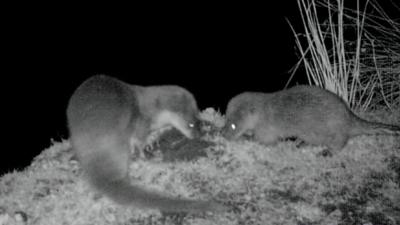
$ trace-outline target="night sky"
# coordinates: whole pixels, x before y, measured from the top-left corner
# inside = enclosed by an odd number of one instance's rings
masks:
[[[51,145],[51,138],[57,141],[68,138],[65,111],[69,97],[77,86],[91,75],[102,74],[113,76],[132,84],[143,85],[175,84],[184,87],[193,93],[201,109],[212,107],[223,112],[230,98],[243,91],[276,91],[284,88],[289,76],[289,71],[298,59],[296,55],[294,37],[286,20],[293,22],[296,28],[301,31],[300,21],[296,1],[270,1],[265,5],[234,5],[230,3],[226,5],[204,5],[200,2],[196,5],[153,5],[144,7],[140,6],[85,6],[68,9],[70,6],[54,6],[57,10],[32,10],[28,8],[9,18],[6,35],[7,70],[3,77],[2,87],[5,91],[6,110],[11,127],[6,139],[10,144],[1,151],[8,153],[2,159],[0,174],[13,169],[20,169],[28,165],[34,156]],[[299,73],[293,83],[304,82],[304,74]]]

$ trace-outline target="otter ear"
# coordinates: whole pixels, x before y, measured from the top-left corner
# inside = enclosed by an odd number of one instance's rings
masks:
[[[254,106],[255,105],[248,102],[247,102],[243,104],[242,109],[244,112],[248,112],[252,114],[256,111],[256,107]]]
[[[240,112],[238,113],[244,115],[247,114],[252,114],[256,112],[256,107],[253,105],[246,102],[242,104],[238,107],[237,112]]]

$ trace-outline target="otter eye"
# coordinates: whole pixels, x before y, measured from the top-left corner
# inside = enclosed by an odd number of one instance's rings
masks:
[[[195,127],[194,123],[190,123],[187,125],[191,128],[194,128]]]
[[[231,125],[231,129],[234,130],[236,129],[236,125],[232,123]]]

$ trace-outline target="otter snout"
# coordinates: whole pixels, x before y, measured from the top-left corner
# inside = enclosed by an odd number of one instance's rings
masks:
[[[188,129],[191,135],[191,137],[187,137],[193,139],[193,138],[197,139],[195,138],[201,138],[203,136],[203,132],[201,130],[201,125],[199,120],[197,120],[193,123],[191,123],[187,126],[189,126]]]
[[[236,128],[235,124],[227,124],[222,128],[221,133],[221,134],[225,139],[229,140],[232,140],[236,138]]]

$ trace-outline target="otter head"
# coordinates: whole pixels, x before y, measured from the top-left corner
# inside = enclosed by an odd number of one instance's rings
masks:
[[[255,127],[257,125],[258,117],[256,110],[255,102],[250,93],[243,93],[231,99],[228,105],[226,112],[226,121],[225,125],[222,129],[222,134],[226,139],[230,140],[234,140],[240,138],[244,134],[250,133]]]
[[[188,138],[192,138],[196,137],[200,135],[200,122],[198,118],[199,112],[196,101],[191,93],[183,88],[176,86],[158,86],[158,93],[154,99],[154,106],[156,109],[155,115],[153,119],[153,129],[157,129],[166,126],[172,126],[178,130]]]

